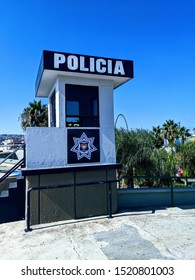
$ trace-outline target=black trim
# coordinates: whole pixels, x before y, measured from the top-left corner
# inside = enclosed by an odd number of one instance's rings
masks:
[[[87,166],[89,165],[81,166],[75,166],[57,167],[46,168],[32,169],[22,169],[22,175],[25,176],[37,175],[48,174],[64,173],[75,172],[82,172],[98,170],[102,170],[121,169],[122,165],[118,163],[114,164],[105,164],[93,165]]]
[[[39,88],[41,81],[44,70],[44,51],[41,57],[41,60],[40,61],[37,75],[35,85],[35,91],[37,92]]]

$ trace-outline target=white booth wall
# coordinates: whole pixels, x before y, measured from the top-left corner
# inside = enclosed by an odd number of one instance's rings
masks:
[[[65,84],[92,86],[97,86],[99,89],[99,127],[79,127],[79,129],[95,129],[99,130],[100,140],[100,164],[116,163],[115,146],[114,123],[113,88],[113,81],[105,79],[86,78],[66,76],[58,76],[49,94],[48,99],[49,102],[48,107],[48,113],[49,127],[35,127],[27,128],[26,135],[26,168],[34,168],[57,167],[70,166],[73,164],[68,164],[67,157],[67,130],[72,128],[66,126],[65,97]],[[56,127],[51,127],[51,95],[55,90],[56,116]],[[98,164],[90,162],[90,165]],[[83,163],[82,165],[87,165],[87,163]]]

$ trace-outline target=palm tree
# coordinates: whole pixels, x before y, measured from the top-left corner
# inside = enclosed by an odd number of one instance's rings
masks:
[[[42,105],[41,102],[41,100],[36,101],[35,99],[34,102],[30,102],[28,107],[24,108],[23,112],[20,116],[21,122],[21,126],[23,130],[24,131],[25,131],[27,127],[43,127],[48,126],[48,110],[46,105]]]
[[[184,170],[184,175],[187,176],[194,176],[195,174],[195,142],[193,141],[189,141],[191,142],[188,142],[184,145],[181,148],[181,157],[180,161]]]
[[[179,127],[177,123],[176,123],[172,120],[166,120],[166,121],[163,125],[162,129],[164,134],[164,138],[168,140],[169,144],[172,148],[175,146],[175,142],[179,137]]]
[[[154,146],[152,137],[151,133],[146,130],[142,129],[133,130],[127,131],[123,129],[116,129],[116,152],[117,162],[122,163],[122,175],[129,176],[126,179],[126,183],[128,187],[133,187],[133,182],[132,175],[151,175],[153,168],[151,160],[151,155],[153,152]]]
[[[189,129],[188,129],[183,126],[179,128],[178,133],[181,138],[181,144],[184,145],[185,139],[190,136],[191,136],[191,133],[189,131]]]
[[[162,147],[164,142],[162,128],[159,126],[155,126],[157,127],[153,127],[152,134],[155,148],[159,149],[160,148]]]
[[[171,153],[168,154],[168,165],[171,172],[171,174],[173,177],[176,173],[177,168],[176,167],[176,141],[179,137],[179,125],[172,120],[166,120],[167,121],[164,123],[162,128],[163,130],[164,135],[164,139],[167,139],[169,144],[168,144],[171,149]]]
[[[119,174],[119,176],[123,175],[127,176],[132,176],[133,174],[132,154],[135,149],[136,149],[135,144],[135,143],[133,140],[132,133],[122,128],[118,129],[115,129],[116,149],[116,161],[122,163],[122,169]]]

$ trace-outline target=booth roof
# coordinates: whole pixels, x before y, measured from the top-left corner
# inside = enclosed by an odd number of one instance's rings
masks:
[[[67,76],[70,77],[81,78],[85,78],[99,80],[105,80],[113,82],[113,87],[114,89],[118,87],[133,78],[133,61],[129,60],[125,60],[99,57],[82,55],[56,52],[50,51],[43,51],[43,53],[36,81],[36,97],[48,97],[49,94],[56,80],[59,76],[63,77]],[[78,68],[73,70],[69,68],[68,62],[73,69],[75,67],[74,63],[78,63]],[[97,67],[97,63],[99,66],[99,72]],[[90,70],[93,68],[93,71]],[[104,69],[104,71],[101,70]]]

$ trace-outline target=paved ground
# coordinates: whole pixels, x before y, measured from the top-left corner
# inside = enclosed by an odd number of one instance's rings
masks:
[[[105,217],[101,217],[92,219],[58,223],[34,227],[33,231],[26,233],[24,230],[26,225],[24,221],[0,224],[0,259],[7,260],[26,260],[30,259],[41,260],[57,259],[90,260],[118,259],[131,260],[170,259],[195,260],[195,204],[190,207],[173,208],[154,210],[127,211],[116,215],[111,219]]]

